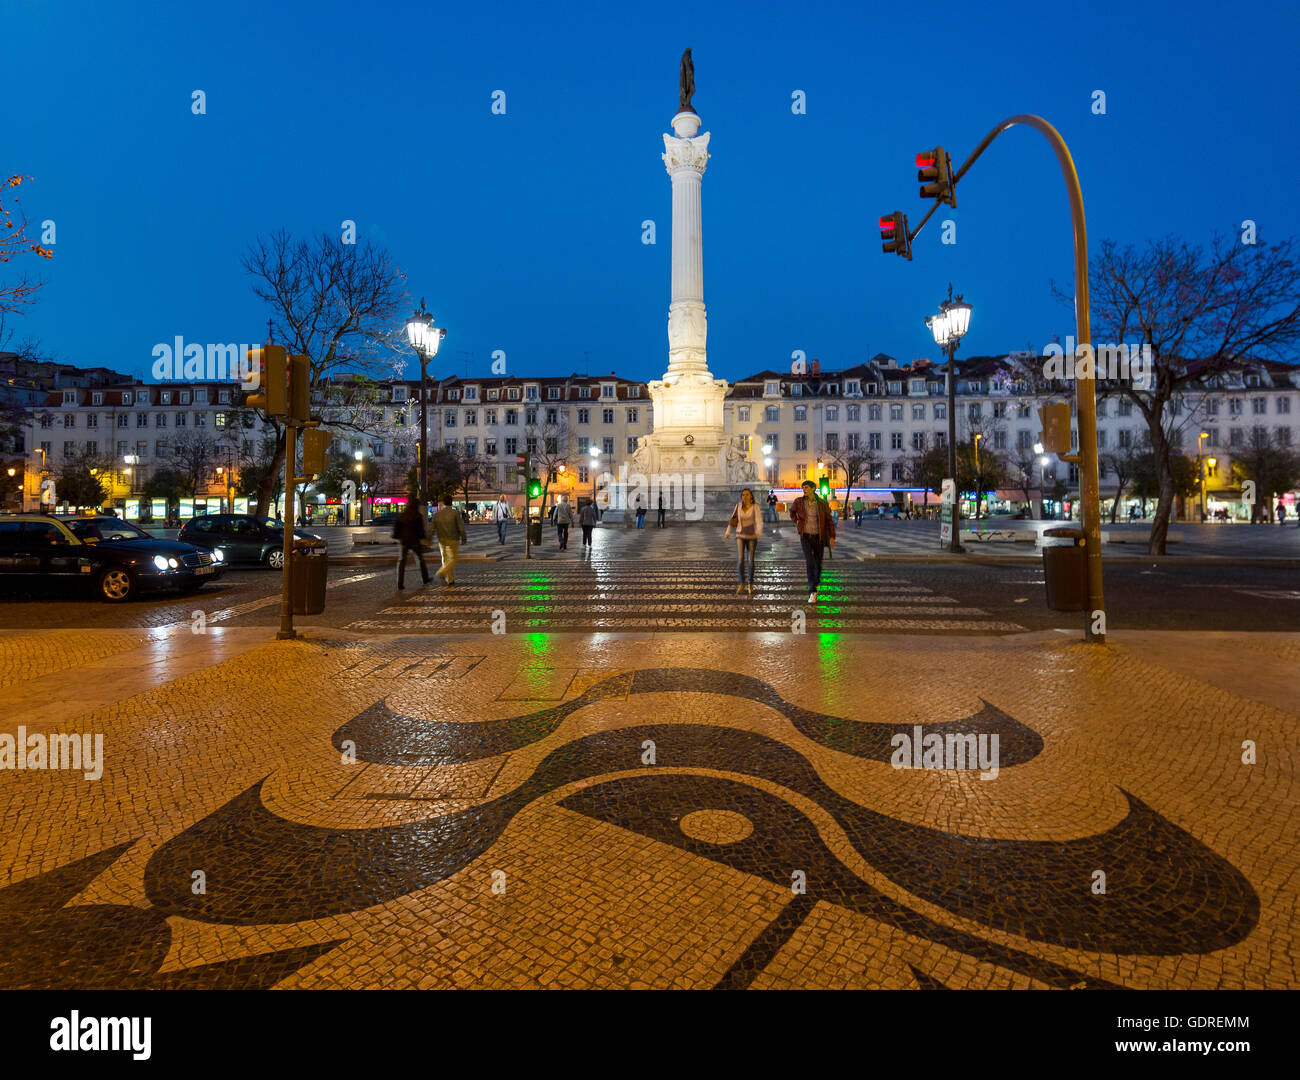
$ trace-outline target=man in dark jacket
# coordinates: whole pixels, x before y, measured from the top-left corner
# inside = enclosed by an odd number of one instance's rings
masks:
[[[804,554],[810,593],[808,603],[816,603],[822,568],[824,549],[828,546],[833,548],[836,535],[834,520],[827,503],[817,496],[815,486],[812,481],[805,481],[802,486],[804,496],[793,501],[790,508],[790,517],[796,524]]]
[[[418,499],[412,499],[399,515],[394,526],[393,536],[402,545],[398,565],[398,576],[397,589],[404,589],[405,571],[408,553],[414,552],[420,569],[423,584],[429,584],[430,578],[424,558],[423,543],[427,535],[424,514],[424,504]]]

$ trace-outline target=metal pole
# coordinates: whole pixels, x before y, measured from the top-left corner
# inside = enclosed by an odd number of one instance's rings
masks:
[[[295,481],[297,441],[296,426],[291,422],[286,425],[285,482],[285,514],[281,595],[281,620],[276,639],[293,639],[297,636],[293,626],[291,584],[291,559],[294,536],[295,508]]]
[[[954,357],[956,346],[956,338],[950,338],[947,344],[948,447],[949,471],[954,487],[954,494],[949,552],[954,553],[964,553],[959,541],[960,517],[960,494],[957,476],[956,410]]]
[[[428,443],[427,406],[427,359],[422,351],[417,351],[420,357],[421,371],[420,396],[421,400],[421,438],[420,445],[419,478],[420,497],[427,510],[428,495],[427,474]]]

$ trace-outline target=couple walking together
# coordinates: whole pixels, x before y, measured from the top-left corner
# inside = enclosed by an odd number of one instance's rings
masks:
[[[417,499],[411,501],[399,515],[392,535],[402,544],[398,564],[398,589],[403,590],[408,555],[414,552],[424,585],[430,584],[430,577],[424,558],[426,532],[423,501]],[[461,514],[453,508],[451,496],[442,499],[442,507],[433,515],[431,523],[432,531],[437,540],[442,564],[437,574],[447,586],[454,585],[454,571],[460,544],[467,541],[467,535]]]
[[[824,552],[827,547],[833,548],[836,537],[835,523],[827,503],[817,496],[815,485],[810,481],[805,481],[802,487],[804,495],[791,504],[790,515],[798,530],[804,555],[810,593],[808,603],[816,603],[821,577]],[[751,489],[744,488],[723,537],[728,538],[735,529],[737,549],[738,595],[748,590],[749,597],[754,596],[754,566],[757,543],[762,534],[762,516]]]

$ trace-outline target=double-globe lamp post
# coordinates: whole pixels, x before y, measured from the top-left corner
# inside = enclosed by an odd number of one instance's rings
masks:
[[[957,465],[956,408],[954,355],[958,343],[969,329],[972,307],[959,296],[954,300],[949,285],[949,298],[941,303],[939,314],[926,318],[926,324],[931,330],[936,344],[946,351],[947,406],[948,420],[948,471],[954,487],[950,543],[949,550],[953,553],[964,553],[959,541],[960,525],[960,510]]]
[[[447,331],[434,326],[433,316],[425,310],[425,303],[422,297],[419,310],[406,321],[408,340],[420,359],[420,434],[418,472],[419,497],[427,509],[428,497],[427,472],[428,444],[427,399],[427,364],[437,353],[440,344]]]

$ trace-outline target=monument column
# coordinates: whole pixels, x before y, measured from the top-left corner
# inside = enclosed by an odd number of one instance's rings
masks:
[[[672,239],[671,294],[668,330],[669,342],[669,364],[665,378],[671,382],[674,375],[693,373],[709,376],[706,357],[707,324],[702,285],[702,176],[707,164],[709,134],[698,135],[700,116],[687,107],[673,117],[671,124],[676,137],[664,135],[665,152],[663,158],[672,186]]]

